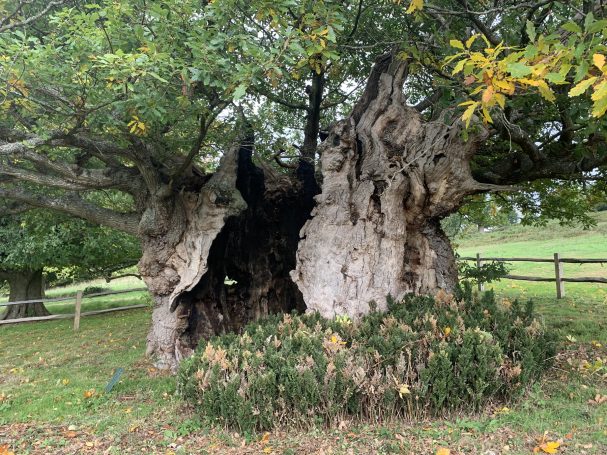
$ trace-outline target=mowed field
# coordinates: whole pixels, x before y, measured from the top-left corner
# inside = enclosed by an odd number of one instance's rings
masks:
[[[505,280],[491,285],[500,298],[532,298],[549,328],[560,336],[560,349],[554,365],[541,380],[510,403],[489,403],[482,413],[474,415],[456,414],[421,422],[344,422],[336,429],[319,428],[309,431],[279,430],[266,434],[240,434],[230,429],[213,426],[183,403],[175,392],[174,377],[157,370],[145,357],[145,340],[151,317],[151,308],[145,308],[82,318],[80,332],[74,334],[71,319],[0,327],[0,445],[17,454],[112,454],[135,453],[158,454],[401,454],[436,454],[439,449],[449,449],[451,454],[531,454],[544,442],[558,442],[557,454],[606,454],[607,447],[607,285],[566,284],[567,298],[556,301],[554,283],[533,283]],[[498,232],[479,234],[457,240],[459,253],[464,257],[480,251],[483,255],[550,257],[557,251],[564,257],[607,257],[607,213],[600,215],[598,227],[590,231],[551,225],[544,229],[515,226]],[[84,310],[146,302],[146,292],[85,299]],[[49,295],[66,295],[90,285],[125,289],[140,286],[140,281],[128,279],[110,283],[84,283],[76,287],[52,290]],[[607,265],[566,265],[565,276],[607,276]],[[510,271],[514,274],[552,276],[552,264],[515,263]],[[111,392],[103,390],[119,367],[125,372]],[[52,312],[73,312],[72,302],[49,306]]]
[[[543,228],[538,228],[523,226],[511,226],[494,232],[478,233],[453,240],[456,250],[461,257],[473,257],[478,253],[487,257],[526,257],[551,259],[556,252],[563,258],[600,258],[607,259],[607,212],[600,212],[595,215],[597,226],[587,231],[577,227],[563,227],[554,222]],[[587,339],[601,339],[605,341],[607,320],[607,284],[585,283],[565,283],[565,299],[556,300],[556,283],[504,280],[486,285],[485,289],[494,289],[499,295],[526,300],[532,299],[540,313],[546,318],[554,328],[560,330],[564,335],[570,334]],[[510,262],[508,266],[511,275],[518,275],[555,278],[554,263]],[[600,264],[563,264],[564,277],[607,277],[607,262]]]

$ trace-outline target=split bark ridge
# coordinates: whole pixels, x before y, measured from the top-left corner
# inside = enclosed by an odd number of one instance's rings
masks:
[[[323,181],[321,194],[317,197],[312,219],[305,224],[297,255],[297,265],[291,276],[302,292],[308,310],[318,311],[325,316],[346,315],[357,317],[368,312],[372,301],[379,308],[385,308],[387,293],[398,298],[406,293],[433,293],[439,289],[452,290],[456,283],[457,275],[453,251],[448,239],[441,229],[439,221],[460,206],[465,195],[477,192],[484,186],[472,179],[469,162],[483,133],[466,141],[462,139],[462,125],[460,121],[446,122],[446,113],[437,121],[425,122],[415,109],[406,105],[402,91],[408,65],[387,55],[379,59],[369,79],[366,90],[349,118],[337,123],[320,147]]]
[[[4,279],[8,282],[10,291],[9,296],[9,302],[26,301],[40,299],[44,299],[44,284],[43,271],[40,269],[36,270],[24,270],[0,272],[0,280]],[[16,305],[10,305],[6,307],[6,311],[0,315],[1,320],[31,317],[46,316],[50,314],[42,302],[34,302]]]
[[[295,179],[279,174],[269,167],[259,168],[253,164],[250,145],[242,145],[225,154],[216,173],[205,183],[199,192],[187,192],[168,199],[144,215],[141,226],[142,231],[149,227],[143,238],[144,255],[140,263],[140,271],[156,301],[151,329],[148,338],[148,353],[156,356],[161,367],[174,369],[182,358],[190,354],[200,339],[229,331],[237,331],[249,322],[269,313],[304,309],[302,295],[289,277],[289,271],[294,268],[299,231],[308,217],[313,205],[313,197],[318,191],[314,182],[312,165],[302,162]],[[166,219],[167,231],[157,233],[158,215]]]

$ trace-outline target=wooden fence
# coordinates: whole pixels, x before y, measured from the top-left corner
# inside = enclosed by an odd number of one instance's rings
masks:
[[[74,332],[79,330],[81,316],[86,316],[125,310],[146,307],[146,304],[140,304],[85,312],[81,313],[82,302],[84,298],[91,298],[103,296],[120,294],[143,291],[147,291],[147,288],[135,288],[122,290],[101,292],[90,294],[85,296],[81,290],[74,296],[46,299],[47,298],[13,302],[0,303],[0,307],[5,307],[13,305],[17,305],[31,303],[43,303],[47,306],[54,303],[70,301],[74,301],[74,314],[57,314],[46,316],[33,317],[3,320],[0,320],[0,325],[5,324],[9,324],[59,319],[65,319],[74,318]]]
[[[589,259],[567,258],[561,258],[559,253],[554,253],[553,259],[539,258],[512,258],[490,257],[482,257],[480,253],[476,253],[476,257],[460,257],[459,260],[470,261],[476,261],[476,265],[480,268],[483,262],[493,261],[494,262],[530,262],[553,263],[555,271],[555,278],[513,275],[507,275],[502,278],[516,280],[542,282],[556,282],[556,289],[557,299],[562,299],[565,295],[565,282],[603,283],[607,285],[607,278],[599,277],[586,277],[568,278],[564,276],[563,264],[567,263],[580,264],[600,264],[607,263],[607,259]],[[479,283],[479,290],[483,290],[483,284]]]

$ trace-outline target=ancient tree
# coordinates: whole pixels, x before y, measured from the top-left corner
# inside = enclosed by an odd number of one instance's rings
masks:
[[[163,366],[172,368],[195,347],[200,338],[231,330],[272,311],[317,310],[327,316],[365,313],[372,302],[381,307],[387,295],[453,289],[457,279],[452,249],[440,226],[440,219],[457,210],[469,196],[496,191],[502,199],[540,205],[545,195],[564,194],[581,201],[586,190],[601,188],[606,163],[604,113],[607,108],[604,11],[599,1],[486,2],[453,0],[398,2],[376,0],[349,2],[245,2],[241,0],[151,2],[136,1],[90,3],[67,2],[38,17],[45,5],[32,2],[31,22],[23,12],[14,14],[14,26],[1,30],[0,197],[26,206],[45,207],[138,236],[144,252],[138,267],[156,301],[147,349]],[[116,194],[128,195],[129,203],[117,208],[105,199]]]

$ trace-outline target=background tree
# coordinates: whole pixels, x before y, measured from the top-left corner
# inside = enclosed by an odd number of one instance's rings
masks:
[[[72,267],[74,272],[91,277],[111,274],[112,271],[119,270],[136,264],[141,254],[138,242],[134,237],[108,228],[90,224],[84,221],[40,210],[35,210],[15,215],[0,217],[0,281],[7,281],[9,288],[9,301],[22,301],[43,299],[45,286],[44,267]],[[47,309],[39,301],[25,304],[8,306],[0,319],[9,319],[49,315]]]
[[[513,192],[528,201],[566,185],[576,193],[597,182],[606,163],[604,130],[606,27],[600,1],[498,1],[448,0],[400,2],[382,1],[261,1],[217,0],[212,2],[131,0],[118,2],[73,2],[44,18],[21,24],[0,35],[2,91],[0,130],[0,196],[33,206],[46,207],[137,235],[142,242],[141,272],[156,300],[148,349],[171,367],[204,336],[236,328],[266,312],[307,308],[329,315],[365,313],[371,300],[382,306],[386,295],[452,289],[457,279],[453,253],[438,221],[459,208],[468,197],[487,192]],[[133,201],[120,212],[92,197],[101,189],[123,192]],[[264,156],[294,169],[272,169]],[[315,182],[312,166],[318,151],[320,178]],[[318,148],[316,134],[325,127],[327,138]],[[222,284],[227,274],[239,283],[228,289]],[[260,146],[254,163],[252,157],[256,135]],[[353,105],[351,115],[335,123]],[[280,160],[285,153],[296,159]]]

